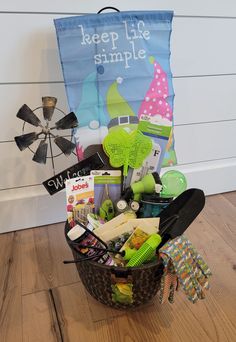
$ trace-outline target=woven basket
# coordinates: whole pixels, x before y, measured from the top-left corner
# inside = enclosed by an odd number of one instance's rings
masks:
[[[93,261],[85,261],[77,263],[76,264],[79,275],[84,286],[90,295],[100,302],[113,308],[122,309],[135,308],[149,302],[156,294],[160,288],[160,282],[163,271],[163,265],[159,260],[143,266],[131,268],[109,266],[103,265]],[[132,304],[126,304],[114,302],[112,298],[112,285],[116,283],[125,282],[133,284],[132,290],[133,292],[133,300]],[[81,255],[76,250],[74,246],[70,243],[70,239],[66,236],[69,229],[68,223],[65,224],[65,234],[67,242],[71,249],[74,257],[74,259],[80,259]]]

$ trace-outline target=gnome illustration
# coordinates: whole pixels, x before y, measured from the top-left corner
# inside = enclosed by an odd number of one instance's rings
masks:
[[[97,73],[93,72],[84,79],[82,86],[82,90],[81,99],[78,107],[76,111],[76,114],[80,123],[79,128],[74,131],[74,135],[76,144],[76,152],[79,160],[82,160],[84,157],[84,149],[88,146],[92,144],[100,144],[103,138],[107,133],[107,125],[109,120],[108,116],[104,112],[104,102],[99,92],[99,83],[97,79]],[[102,73],[104,71],[101,67],[98,71],[98,73]]]
[[[109,131],[113,130],[122,125],[128,132],[136,128],[139,121],[137,117],[128,103],[124,98],[119,92],[118,87],[123,81],[122,77],[118,77],[110,86],[108,89],[106,99],[107,110],[110,118],[110,122],[108,123],[108,127]]]
[[[156,62],[153,56],[149,58],[150,63],[154,65],[154,74],[153,79],[143,101],[140,107],[138,114],[139,118],[144,117],[153,117],[153,116],[157,117],[157,121],[159,118],[161,126],[162,124],[169,126],[172,121],[172,109],[168,103],[167,99],[169,95],[168,82],[167,75],[157,61]],[[164,118],[164,123],[163,121]]]
[[[91,129],[96,129],[102,126],[107,126],[108,118],[105,114],[103,110],[104,106],[103,100],[99,93],[99,89],[98,88],[99,84],[97,81],[97,73],[93,72],[87,76],[83,82],[81,99],[78,107],[76,111],[76,114],[80,123],[80,127],[84,127],[87,126]]]
[[[149,62],[154,65],[154,75],[151,83],[143,101],[140,107],[138,115],[139,119],[147,120],[157,125],[166,126],[173,126],[173,112],[171,107],[167,100],[169,95],[168,80],[166,72],[162,68],[152,55],[149,59]],[[175,155],[174,145],[173,128],[166,148],[165,154],[162,165],[162,167],[177,165],[176,153]]]

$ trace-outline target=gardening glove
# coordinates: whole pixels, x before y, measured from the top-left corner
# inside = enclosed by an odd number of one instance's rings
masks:
[[[206,263],[198,253],[189,240],[183,236],[180,236],[166,243],[159,251],[160,256],[163,261],[165,269],[166,268],[170,270],[170,266],[168,267],[168,263],[172,264],[173,268],[171,271],[173,275],[173,269],[179,282],[188,298],[188,299],[194,303],[199,299],[205,299],[204,289],[208,289],[209,287],[208,279],[211,274],[211,272]]]
[[[178,279],[176,275],[175,271],[171,262],[167,262],[169,263],[166,265],[165,264],[163,275],[161,279],[161,285],[159,297],[159,302],[162,304],[168,300],[170,303],[174,303],[174,294],[178,287]]]

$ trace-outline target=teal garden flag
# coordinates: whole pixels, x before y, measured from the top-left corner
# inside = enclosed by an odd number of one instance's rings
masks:
[[[95,14],[58,19],[54,21],[56,29],[61,62],[67,95],[70,110],[76,113],[79,123],[79,128],[74,132],[77,148],[78,159],[83,159],[86,147],[92,144],[99,144],[111,129],[117,126],[122,125],[130,130],[140,124],[145,134],[153,137],[154,144],[157,148],[162,166],[175,165],[176,161],[172,138],[174,93],[172,83],[172,76],[170,68],[170,39],[173,11],[129,11],[99,14]]]

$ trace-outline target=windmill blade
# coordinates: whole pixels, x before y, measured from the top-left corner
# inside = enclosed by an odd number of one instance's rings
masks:
[[[67,156],[69,156],[72,152],[76,146],[75,144],[68,140],[62,137],[57,136],[54,140],[54,141],[61,151]]]
[[[47,97],[42,97],[42,99],[43,115],[45,120],[50,121],[53,115],[55,107],[57,102],[57,98],[53,97],[45,96]]]
[[[30,133],[24,134],[20,136],[17,136],[14,138],[17,145],[20,150],[22,151],[31,145],[32,143],[38,139],[38,134],[37,134],[34,132]]]
[[[74,128],[78,126],[78,121],[76,116],[74,112],[71,112],[61,119],[55,123],[55,127],[59,130],[69,129]]]
[[[32,159],[34,161],[38,163],[45,164],[46,164],[47,154],[48,144],[44,141],[46,140],[42,140],[39,145]]]
[[[33,125],[37,127],[40,126],[41,126],[41,122],[31,109],[25,104],[24,104],[18,111],[16,116],[24,121]]]

